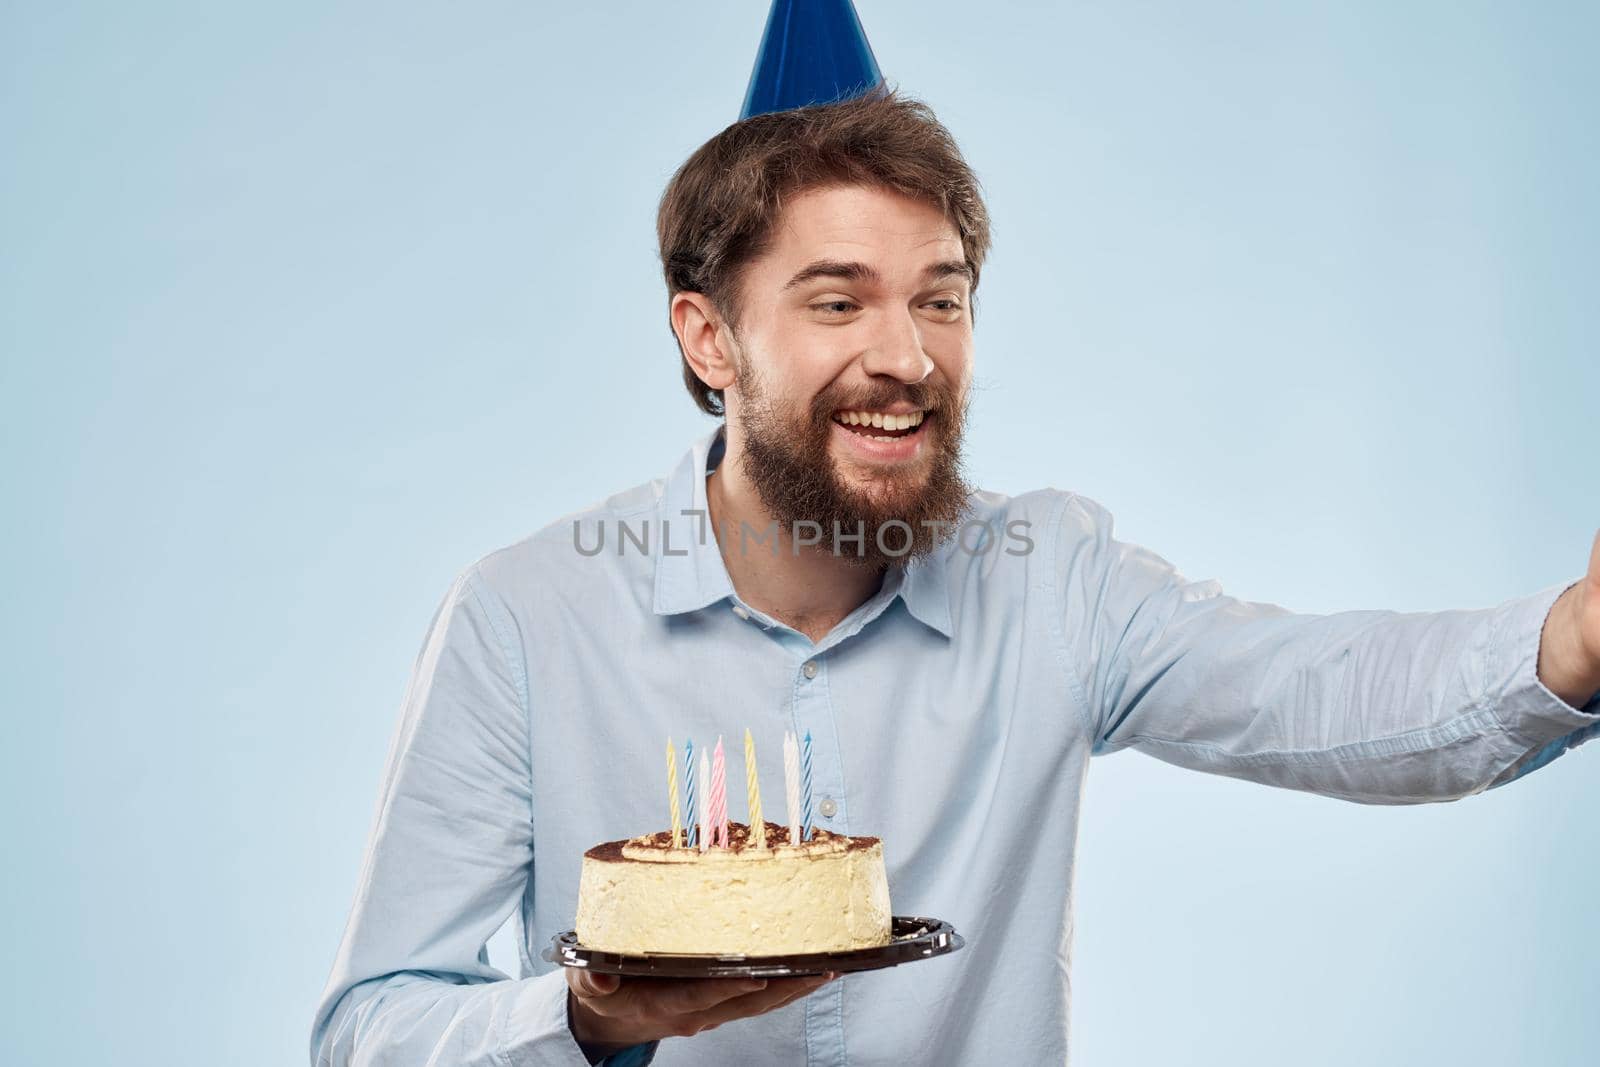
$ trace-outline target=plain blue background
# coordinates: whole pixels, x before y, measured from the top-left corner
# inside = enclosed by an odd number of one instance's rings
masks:
[[[765,17],[765,0],[615,4],[96,4],[56,1],[0,7],[0,338],[7,609],[3,612],[6,1012],[0,1054],[6,1064],[296,1064],[346,915],[394,715],[429,617],[453,575],[474,558],[615,490],[664,473],[708,422],[683,393],[653,246],[654,203],[675,165],[736,115]],[[971,470],[983,486],[1014,493],[1047,484],[1087,492],[1117,513],[1120,532],[1238,595],[1307,609],[1479,607],[1579,576],[1600,512],[1595,415],[1600,161],[1595,5],[1545,3],[995,3],[859,0],[861,16],[889,78],[937,108],[987,185],[997,241],[981,290]],[[1135,754],[1095,762],[1083,824],[1074,981],[1074,1062],[1115,1065],[1588,1064],[1600,1046],[1600,751],[1582,749],[1509,788],[1454,804],[1376,809],[1181,771]]]

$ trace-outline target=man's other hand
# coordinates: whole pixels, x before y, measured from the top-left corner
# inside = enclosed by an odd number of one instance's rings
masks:
[[[1596,534],[1585,578],[1564,592],[1552,609],[1542,630],[1537,669],[1540,680],[1556,695],[1575,708],[1583,708],[1600,690],[1600,534]]]

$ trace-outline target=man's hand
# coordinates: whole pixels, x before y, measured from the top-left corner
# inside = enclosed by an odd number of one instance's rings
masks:
[[[1583,708],[1600,690],[1600,534],[1597,534],[1590,556],[1586,577],[1561,595],[1551,610],[1542,631],[1538,661],[1538,678],[1556,695],[1575,708]]]
[[[689,1036],[733,1020],[772,1011],[812,992],[837,976],[833,973],[813,977],[766,980],[726,978],[704,979],[624,978],[569,968],[566,973],[569,987],[568,1012],[570,1030],[585,1052],[609,1054],[627,1047],[672,1036]]]

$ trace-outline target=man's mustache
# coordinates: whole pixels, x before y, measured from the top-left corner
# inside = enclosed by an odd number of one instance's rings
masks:
[[[900,403],[926,411],[934,411],[951,405],[953,401],[947,390],[936,387],[902,387],[897,389],[885,389],[862,395],[847,397],[824,394],[819,396],[813,407],[814,413],[823,418],[829,418],[838,411],[862,410],[868,411],[885,409]]]

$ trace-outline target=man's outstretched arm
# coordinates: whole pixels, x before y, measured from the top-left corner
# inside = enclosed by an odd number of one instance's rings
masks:
[[[1099,753],[1132,747],[1180,766],[1364,803],[1399,804],[1458,799],[1513,780],[1600,733],[1600,701],[1567,702],[1540,679],[1541,642],[1557,644],[1551,677],[1577,695],[1585,684],[1587,653],[1573,654],[1568,608],[1553,616],[1561,586],[1481,610],[1416,613],[1358,611],[1313,615],[1224,596],[1216,581],[1190,582],[1154,552],[1113,538],[1111,515],[1092,500],[1068,495],[1058,507],[1048,541],[1057,554],[1051,572],[1071,685]],[[1568,590],[1569,601],[1592,613],[1593,596]]]

